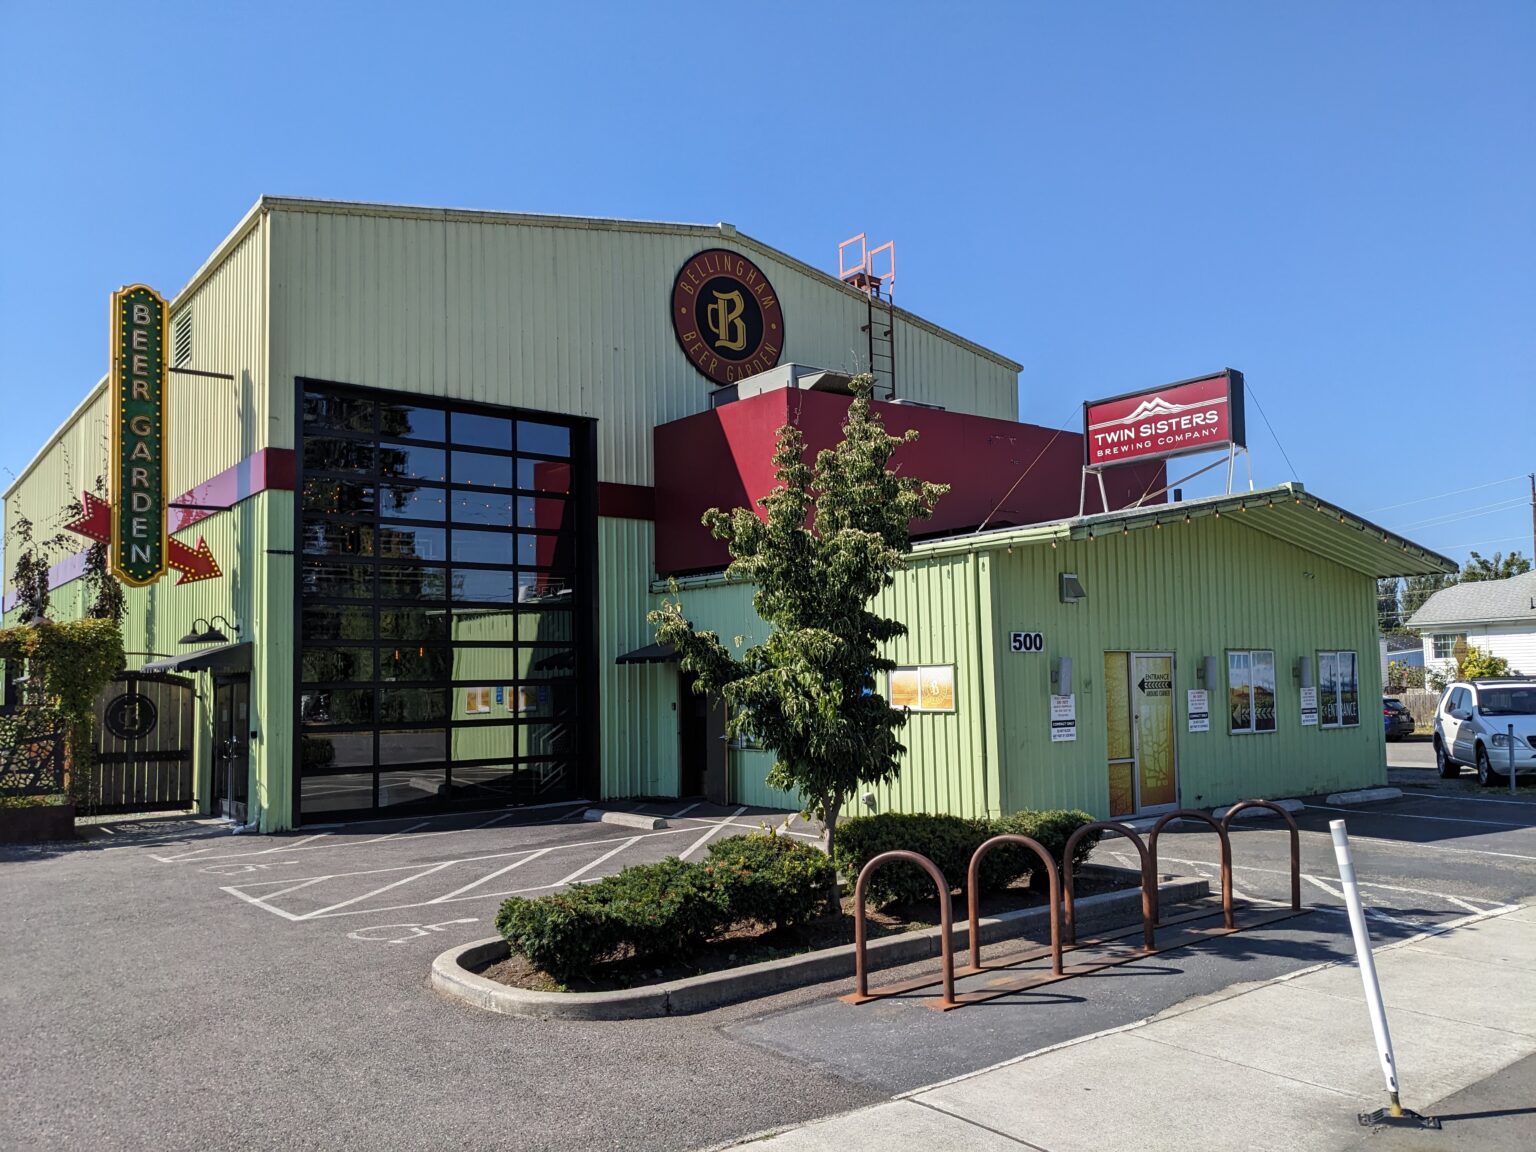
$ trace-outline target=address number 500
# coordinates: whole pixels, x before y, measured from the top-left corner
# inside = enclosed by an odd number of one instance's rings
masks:
[[[1042,652],[1044,647],[1043,634],[1037,631],[1015,631],[1010,633],[1010,647],[1012,652]]]

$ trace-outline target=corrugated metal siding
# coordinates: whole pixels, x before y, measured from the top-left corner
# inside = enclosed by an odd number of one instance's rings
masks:
[[[1095,540],[1023,547],[996,556],[999,601],[998,706],[1006,808],[1081,807],[1101,817],[1109,810],[1101,655],[1106,651],[1173,651],[1176,659],[1174,694],[1176,750],[1181,802],[1202,807],[1254,796],[1294,796],[1384,782],[1385,747],[1374,705],[1381,687],[1376,651],[1374,579],[1242,526],[1240,513]],[[1322,649],[1350,649],[1359,653],[1362,724],[1354,729],[1301,728],[1294,663]],[[1274,649],[1277,669],[1278,731],[1232,736],[1227,730],[1225,651],[1232,648]],[[1051,664],[1060,656],[1073,657],[1078,722],[1076,742],[1051,744],[1048,720]],[[1220,682],[1210,686],[1211,732],[1188,733],[1185,689],[1198,686],[1195,669],[1204,656],[1218,657]],[[1006,652],[1007,632],[1015,629],[1044,632],[1045,654]],[[1057,580],[1061,571],[1077,572],[1089,599],[1075,606],[1059,603]]]
[[[691,367],[674,338],[667,309],[674,277],[689,257],[708,246],[740,250],[765,269],[782,300],[787,331],[783,360],[854,371],[867,359],[866,302],[721,235],[603,229],[576,221],[550,224],[410,218],[281,209],[270,214],[272,258],[272,425],[275,444],[292,446],[293,378],[300,376],[597,418],[601,480],[651,484],[651,427],[706,409],[713,387]],[[900,395],[990,416],[1015,418],[1018,378],[1011,370],[913,324],[897,322]]]
[[[599,518],[599,666],[601,784],[603,797],[676,795],[678,786],[677,664],[615,665],[616,657],[654,642],[654,634],[645,617],[654,603],[647,586],[654,569],[654,527],[650,522],[626,519]]]
[[[952,556],[914,563],[875,603],[872,610],[906,621],[909,635],[888,645],[885,653],[899,664],[956,664],[956,712],[912,714],[900,737],[907,748],[897,782],[876,790],[877,810],[948,812],[980,816],[997,809],[996,755],[990,751],[987,727],[991,669],[990,559],[976,556]],[[736,584],[687,589],[681,595],[686,612],[696,628],[714,631],[729,646],[740,636],[744,648],[764,642],[770,630],[752,609],[752,586]],[[762,781],[773,760],[767,753],[742,749],[732,764],[733,796],[736,802],[798,808],[798,800],[770,788]]]
[[[265,270],[263,229],[258,225],[211,276],[171,312],[174,318],[190,307],[194,317],[194,352],[189,367],[235,374],[234,382],[172,374],[169,378],[167,428],[169,489],[172,498],[265,447],[265,315],[263,310]],[[107,473],[111,429],[108,420],[109,398],[104,387],[15,487],[5,502],[6,539],[17,515],[23,512],[37,524],[39,536],[51,535],[60,522],[60,510],[73,493],[93,487],[96,477]],[[101,339],[104,352],[110,343],[105,306]],[[52,558],[56,560],[74,549],[73,545]]]

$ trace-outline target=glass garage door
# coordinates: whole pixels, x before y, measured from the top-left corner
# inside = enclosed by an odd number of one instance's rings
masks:
[[[298,820],[316,820],[459,807],[494,807],[565,799],[578,794],[590,737],[581,724],[591,699],[592,597],[595,528],[590,421],[479,406],[440,405],[424,398],[301,381],[302,435],[298,476],[297,613]]]

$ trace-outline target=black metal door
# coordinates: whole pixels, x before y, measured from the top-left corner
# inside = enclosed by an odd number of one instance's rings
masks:
[[[192,806],[194,771],[192,748],[196,698],[194,680],[167,674],[130,672],[117,677],[98,698],[96,710],[97,762],[93,778],[86,787],[85,811],[97,813],[116,813],[186,809]]]
[[[215,812],[244,823],[247,817],[249,754],[249,677],[245,675],[216,677],[214,688],[214,761],[213,794]]]

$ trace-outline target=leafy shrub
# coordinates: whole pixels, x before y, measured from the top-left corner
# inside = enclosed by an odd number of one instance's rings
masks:
[[[989,834],[987,821],[946,815],[883,813],[844,820],[839,827],[834,849],[837,866],[853,881],[868,861],[885,851],[912,850],[928,857],[941,869],[951,888],[963,888],[971,855]],[[871,878],[867,897],[877,905],[896,903],[920,903],[934,898],[934,884],[922,867],[902,860],[883,865]]]
[[[989,835],[1015,834],[1028,836],[1039,842],[1052,857],[1059,871],[1064,868],[1064,854],[1067,841],[1078,828],[1093,821],[1093,817],[1081,810],[1046,810],[1042,811],[1023,811],[991,821]],[[1000,891],[1028,873],[1031,888],[1043,891],[1048,888],[1048,877],[1036,854],[1025,846],[1006,844],[992,850],[983,861],[980,880],[983,891]],[[1083,837],[1074,850],[1073,869],[1082,867],[1102,834],[1096,831]]]
[[[755,921],[780,927],[803,923],[823,912],[835,871],[832,862],[820,849],[769,830],[766,834],[750,834],[733,837],[710,844],[705,868],[724,900],[732,921]]]
[[[627,958],[643,961],[672,960],[690,955],[730,922],[724,898],[703,866],[671,858],[656,863],[634,866],[597,882],[534,899],[510,899],[504,903],[496,919],[497,928],[513,951],[562,981],[582,976],[603,960]]]
[[[1076,810],[1024,811],[991,821],[939,815],[889,813],[846,820],[840,827],[836,847],[837,865],[852,879],[872,857],[889,850],[906,849],[926,855],[939,866],[953,890],[964,890],[971,857],[983,841],[1000,834],[1024,834],[1039,841],[1061,868],[1067,839],[1081,826],[1094,820],[1088,813]],[[1028,873],[1031,886],[1046,889],[1047,878],[1034,853],[1024,846],[1003,845],[991,850],[981,863],[980,885],[983,892],[998,892]],[[869,883],[869,898],[877,905],[926,902],[934,897],[933,883],[919,866],[900,861],[882,866]],[[1084,837],[1074,852],[1074,868],[1082,865],[1098,840],[1097,833]]]

